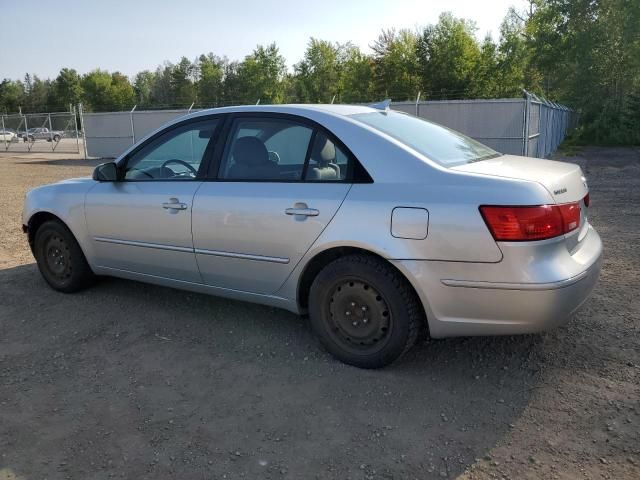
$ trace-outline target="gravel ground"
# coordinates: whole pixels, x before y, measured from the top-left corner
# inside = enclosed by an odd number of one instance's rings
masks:
[[[605,242],[605,258],[600,283],[587,303],[566,326],[542,335],[492,338],[462,338],[423,342],[399,363],[381,371],[362,371],[336,362],[319,348],[305,320],[275,309],[120,280],[104,280],[94,288],[73,296],[50,290],[39,275],[20,229],[20,211],[25,191],[36,185],[73,176],[88,175],[95,162],[85,160],[1,156],[0,198],[3,208],[0,224],[0,479],[213,478],[338,478],[342,479],[521,478],[640,478],[640,303],[637,298],[640,262],[640,150],[589,148],[566,160],[580,163],[587,173],[591,190],[590,218]]]

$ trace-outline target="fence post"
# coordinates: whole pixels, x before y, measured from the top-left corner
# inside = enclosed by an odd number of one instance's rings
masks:
[[[420,90],[417,95],[416,101],[415,104],[415,116],[418,117],[419,117],[419,103],[421,95],[421,94]]]
[[[85,132],[83,113],[83,106],[81,102],[78,104],[78,108],[80,117],[80,124],[83,140],[83,145],[84,157],[85,161],[88,157],[87,142],[86,130]]]
[[[525,106],[524,104],[523,133],[523,147],[522,151],[524,156],[528,156],[529,150],[529,142],[530,112],[530,96],[528,92],[523,88]]]
[[[50,140],[52,148],[52,151],[55,151],[55,147],[53,143],[52,125],[51,118],[51,113],[48,113],[48,117],[49,131]]]
[[[2,127],[3,139],[5,146],[5,151],[9,150],[8,149],[6,136],[5,125],[4,117],[3,113],[0,117],[2,121]]]
[[[26,139],[28,151],[30,152],[31,148],[31,144],[29,140],[28,131],[28,126],[27,117],[26,115],[22,115],[24,119],[25,127],[25,135],[22,139]],[[21,113],[21,109],[20,107],[20,111]]]
[[[77,152],[79,155],[80,151],[79,143],[78,126],[77,111],[74,106],[70,104],[71,109],[71,113],[73,116],[73,120],[75,129],[77,148]],[[86,156],[85,154],[85,158],[86,160]]]
[[[131,109],[130,114],[130,118],[132,137],[132,145],[135,144],[135,136],[134,123],[133,114],[137,107],[137,104]]]

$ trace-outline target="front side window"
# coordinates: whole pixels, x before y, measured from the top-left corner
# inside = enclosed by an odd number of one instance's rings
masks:
[[[221,163],[219,176],[223,179],[237,180],[290,181],[301,180],[308,151],[313,132],[312,128],[289,120],[270,118],[260,118],[250,119],[237,119],[232,127],[227,147]]]
[[[351,117],[392,137],[443,166],[451,166],[493,158],[501,154],[484,145],[460,133],[445,127],[416,117],[401,113],[389,111],[355,114]]]
[[[172,129],[153,140],[128,158],[125,169],[125,180],[151,181],[156,180],[187,180],[195,178],[202,162],[209,143],[215,141],[214,136],[218,122],[215,118],[191,123]]]

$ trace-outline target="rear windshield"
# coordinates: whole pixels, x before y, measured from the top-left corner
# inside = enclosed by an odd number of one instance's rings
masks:
[[[403,143],[434,161],[444,166],[453,166],[496,157],[501,155],[492,149],[458,132],[434,123],[406,114],[390,111],[355,114],[351,117],[384,133]]]

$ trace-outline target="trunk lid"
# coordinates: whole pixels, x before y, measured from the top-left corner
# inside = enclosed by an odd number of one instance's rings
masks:
[[[539,182],[548,190],[556,204],[560,204],[581,201],[588,192],[587,184],[580,167],[574,164],[549,160],[509,155],[504,155],[495,158],[457,166],[451,168],[454,170],[472,173]]]
[[[588,192],[586,180],[580,167],[574,164],[543,159],[508,155],[503,155],[499,157],[452,167],[453,170],[536,182],[544,186],[556,204],[579,202],[580,210],[580,224],[578,228],[565,235],[567,248],[572,253],[577,250],[588,232],[587,207],[584,200]]]

